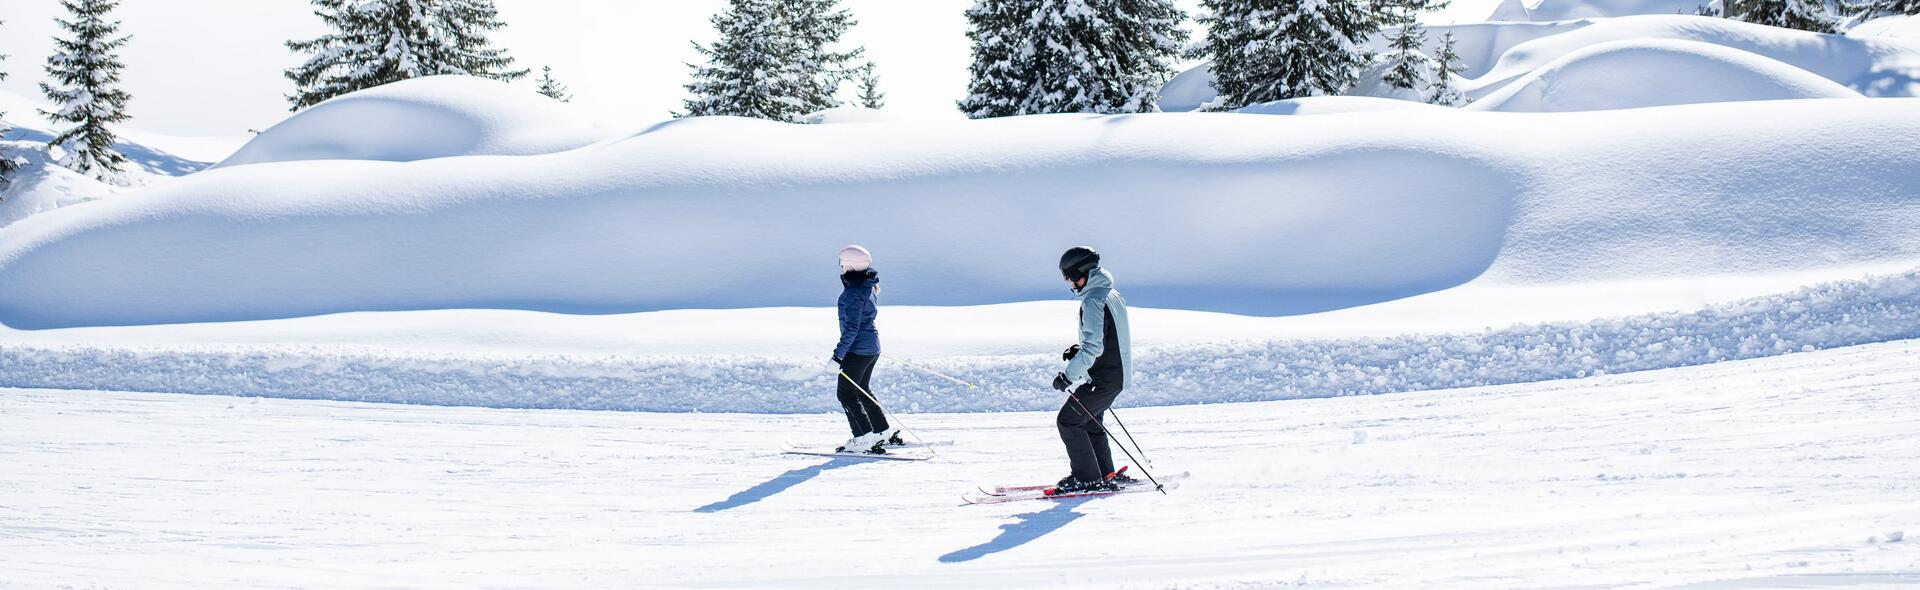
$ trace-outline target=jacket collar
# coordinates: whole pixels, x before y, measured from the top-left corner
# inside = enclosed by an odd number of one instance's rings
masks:
[[[861,286],[871,287],[877,285],[879,281],[877,271],[870,268],[862,271],[849,271],[839,275],[844,287],[850,288]]]
[[[1113,285],[1113,279],[1110,273],[1106,269],[1097,267],[1090,272],[1084,287],[1076,291],[1076,296],[1083,299],[1089,292],[1097,288],[1102,289],[1111,289]]]

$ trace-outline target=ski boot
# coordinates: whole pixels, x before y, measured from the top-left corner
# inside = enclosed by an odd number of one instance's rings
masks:
[[[1119,485],[1107,480],[1079,480],[1072,475],[1068,475],[1057,483],[1055,487],[1046,491],[1046,495],[1051,495],[1119,491]]]
[[[842,453],[886,454],[884,447],[885,441],[881,433],[871,433],[854,437],[840,447],[836,447],[835,452]]]
[[[1124,487],[1140,483],[1140,480],[1130,477],[1127,473],[1129,466],[1122,466],[1117,470],[1107,475],[1106,480],[1113,483],[1117,486]]]

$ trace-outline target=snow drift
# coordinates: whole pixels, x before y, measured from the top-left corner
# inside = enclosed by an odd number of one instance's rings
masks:
[[[1566,55],[1466,107],[1473,110],[1516,112],[1551,112],[1599,110],[1698,103],[1809,98],[1863,98],[1857,92],[1801,69],[1756,54],[1707,43],[1672,40],[1633,40],[1602,43]]]
[[[466,155],[535,155],[573,149],[608,137],[610,133],[576,113],[570,105],[506,83],[478,77],[448,75],[411,79],[337,97],[306,109],[261,133],[218,166],[306,160],[359,160],[408,161]]]
[[[1059,250],[1086,241],[1104,250],[1130,299],[1143,306],[1278,315],[1354,306],[1443,289],[1474,279],[1527,282],[1792,269],[1920,257],[1920,210],[1912,206],[1920,165],[1918,100],[1778,102],[1523,116],[1430,109],[1295,118],[1226,114],[1026,117],[974,122],[809,126],[723,118],[680,120],[585,149],[541,156],[444,158],[410,163],[323,161],[225,167],[146,191],[139,198],[78,207],[32,218],[0,233],[0,321],[17,328],[193,322],[286,317],[364,310],[500,308],[603,313],[661,309],[814,305],[833,286],[831,252],[849,241],[875,248],[890,304],[981,304],[1054,298],[1064,292],[1052,268]]]
[[[1766,78],[1804,80],[1806,76],[1782,71],[1774,62],[1793,67],[1870,97],[1920,97],[1920,42],[1895,35],[1826,35],[1708,17],[1672,15],[1649,15],[1542,23],[1502,22],[1430,26],[1424,52],[1431,56],[1437,49],[1441,33],[1453,31],[1463,73],[1457,85],[1470,98],[1478,99],[1504,90],[1549,66],[1562,65],[1563,58],[1611,43],[1676,41],[1704,43],[1753,55],[1736,57],[1724,51],[1692,50],[1702,56],[1690,59],[1640,60],[1645,70],[1632,77],[1632,84],[1617,88],[1594,88],[1578,100],[1600,104],[1625,104],[1646,93],[1645,87],[1689,87],[1692,95],[1724,100],[1770,100],[1790,93],[1765,84],[1753,85],[1750,75],[1734,75],[1720,88],[1719,76],[1755,68],[1765,61]],[[1207,64],[1203,64],[1176,76],[1162,90],[1162,109],[1169,111],[1193,110],[1216,98]],[[1355,91],[1372,96],[1388,97],[1392,90],[1370,78]],[[1715,77],[1698,78],[1702,67],[1711,67]],[[1376,50],[1383,50],[1382,37],[1373,40]],[[1701,62],[1721,62],[1735,65],[1703,66]]]
[[[1564,21],[1578,19],[1618,17],[1640,15],[1693,15],[1698,7],[1706,3],[1699,0],[1502,0],[1484,20],[1491,21],[1536,22]]]
[[[52,130],[59,127],[44,118],[40,111],[51,107],[43,101],[0,90],[0,111],[5,113],[10,131],[0,137],[0,156],[24,160],[26,164],[10,175],[14,181],[0,186],[0,229],[29,216],[62,207],[115,196],[127,189],[74,172],[55,163],[47,145],[56,134]],[[240,141],[226,138],[183,138],[116,128],[120,140],[112,147],[128,158],[123,178],[128,184],[145,185],[162,182],[207,168],[210,162],[230,152]]]

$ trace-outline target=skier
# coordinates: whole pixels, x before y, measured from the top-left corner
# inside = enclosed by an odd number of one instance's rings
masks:
[[[872,393],[869,381],[880,351],[878,334],[874,324],[877,314],[878,275],[871,267],[871,253],[861,245],[849,245],[838,253],[843,290],[838,300],[840,338],[831,357],[838,369],[837,396],[846,414],[853,437],[835,451],[885,454],[884,445],[903,445],[897,430],[892,429]]]
[[[1102,267],[1099,254],[1089,247],[1075,247],[1065,251],[1058,266],[1081,302],[1079,313],[1079,342],[1063,351],[1063,359],[1069,364],[1053,378],[1053,387],[1070,395],[1057,414],[1056,424],[1070,461],[1072,473],[1058,483],[1056,490],[1065,493],[1112,490],[1135,480],[1116,472],[1111,456],[1108,436],[1103,425],[1104,415],[1125,386],[1130,368],[1130,339],[1125,300],[1113,287],[1112,275]]]

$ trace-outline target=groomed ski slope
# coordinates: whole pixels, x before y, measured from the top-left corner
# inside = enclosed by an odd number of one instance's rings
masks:
[[[1045,413],[915,414],[902,417],[943,447],[936,461],[885,464],[780,455],[777,440],[833,441],[844,433],[837,415],[661,414],[454,408],[126,393],[0,390],[0,557],[0,587],[773,587],[790,588],[1179,587],[1608,588],[1889,587],[1920,583],[1920,472],[1919,341],[1911,340],[1673,370],[1499,387],[1318,400],[1120,410],[1161,471],[1192,471],[1177,491],[1072,502],[960,506],[959,495],[982,483],[1026,483],[1058,477],[1064,462]]]

